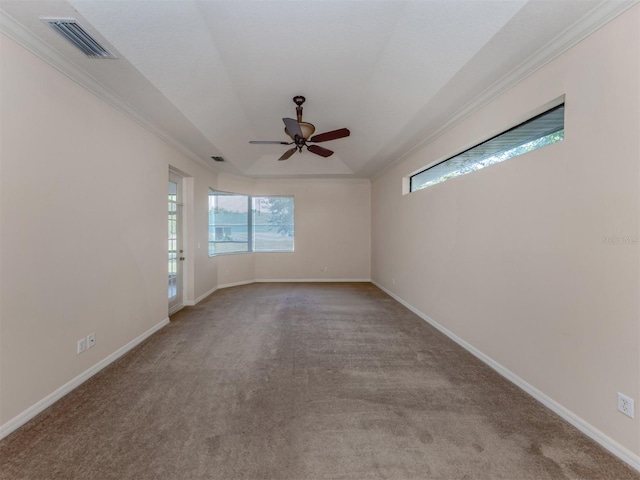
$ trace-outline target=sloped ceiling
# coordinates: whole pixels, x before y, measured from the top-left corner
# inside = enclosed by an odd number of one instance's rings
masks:
[[[485,0],[235,1],[83,0],[57,1],[2,1],[2,30],[158,133],[193,158],[220,171],[255,177],[372,177],[486,101],[633,4],[634,0]],[[304,120],[315,124],[317,133],[344,127],[351,129],[351,137],[321,144],[336,153],[326,159],[307,152],[297,153],[286,161],[276,161],[288,147],[281,145],[250,145],[248,140],[286,140],[282,117],[295,117],[294,95],[305,95]],[[87,59],[41,21],[42,17],[75,18],[119,57],[114,60]],[[224,156],[225,163],[213,163],[212,155]]]

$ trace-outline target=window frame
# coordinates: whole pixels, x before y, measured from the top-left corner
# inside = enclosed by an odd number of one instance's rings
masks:
[[[209,187],[208,192],[208,256],[211,257],[222,255],[230,255],[252,253],[293,253],[295,250],[295,197],[291,195],[252,195],[219,190]],[[255,244],[255,230],[254,226],[255,204],[255,199],[263,199],[265,198],[290,198],[292,202],[292,213],[291,222],[292,240],[290,249],[278,249],[268,250],[256,249]],[[216,226],[215,222],[212,223],[211,202],[211,197],[226,196],[246,197],[247,207],[245,222],[247,233],[247,241],[242,243],[246,243],[247,247],[246,249],[224,252],[216,252],[215,245],[223,242],[215,239],[215,229],[220,228]],[[211,238],[213,227],[214,239]],[[244,215],[245,212],[238,212]]]
[[[436,162],[404,178],[405,184],[405,193],[413,193],[447,181],[454,178],[509,160],[538,149],[564,140],[565,120],[565,101],[564,96],[542,107],[542,112],[529,117],[515,125],[458,153]],[[479,153],[477,158],[463,165],[457,170],[445,173],[433,180],[428,180],[426,185],[414,186],[415,179],[426,172],[446,163],[457,159],[487,144],[529,124],[543,117],[555,113],[558,109],[563,109],[562,120],[562,127],[542,135],[519,142],[491,153]],[[554,140],[550,143],[535,146],[529,150],[511,155],[505,158],[496,160],[486,165],[477,166],[481,163],[529,144],[557,134],[558,132],[562,132],[561,138]],[[463,172],[464,168],[469,170]],[[442,178],[449,175],[449,178]]]
[[[232,192],[228,192],[209,188],[208,201],[208,254],[210,257],[222,254],[234,254],[251,253],[251,237],[250,233],[251,231],[249,222],[250,220],[251,199],[249,195]],[[212,196],[216,198],[224,196],[246,197],[247,214],[247,223],[243,224],[246,225],[247,239],[245,242],[236,242],[232,240],[226,241],[216,240],[215,237],[218,233],[214,229],[214,239],[212,240],[211,235],[212,233],[211,228],[217,229],[225,227],[220,227],[211,222],[211,198]],[[220,244],[223,243],[242,243],[247,245],[246,249],[229,251],[230,252],[215,252],[215,244]],[[243,214],[246,212],[238,212]],[[229,228],[233,228],[232,224]],[[214,245],[213,250],[212,249],[212,244]]]
[[[252,240],[253,252],[260,253],[291,253],[295,251],[295,200],[293,195],[254,195],[251,200],[252,204],[251,216],[252,230],[251,234]],[[254,218],[257,210],[255,202],[256,199],[267,199],[270,198],[287,198],[292,200],[291,208],[292,210],[291,217],[291,221],[290,225],[292,234],[291,247],[290,249],[258,249],[256,246],[256,228],[258,225]]]

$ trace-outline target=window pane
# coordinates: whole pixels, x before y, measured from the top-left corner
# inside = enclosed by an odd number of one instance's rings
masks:
[[[513,128],[440,163],[410,177],[410,192],[431,186],[457,176],[461,176],[556,142],[563,140],[564,136],[564,103]]]
[[[224,253],[248,252],[250,248],[249,243],[249,213],[248,208],[249,196],[222,192],[210,191],[209,198],[209,256]]]
[[[282,251],[288,251],[290,252],[294,250],[294,198],[282,196],[262,196],[253,198],[253,215],[252,219],[253,231],[253,247],[255,252]]]
[[[178,266],[177,249],[177,207],[177,183],[170,181],[168,183],[168,298],[171,299],[177,295],[177,270]]]

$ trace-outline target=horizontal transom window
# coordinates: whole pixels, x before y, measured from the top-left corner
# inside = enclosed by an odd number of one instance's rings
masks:
[[[410,177],[410,192],[422,189],[512,158],[564,139],[564,104],[561,104],[461,153],[440,162]]]

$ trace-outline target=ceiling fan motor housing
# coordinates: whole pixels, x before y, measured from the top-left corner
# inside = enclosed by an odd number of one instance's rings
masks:
[[[307,140],[311,137],[315,131],[315,126],[312,124],[307,122],[303,122],[299,121],[300,128],[303,134],[304,139]],[[286,127],[285,126],[284,132],[295,141],[295,136],[290,133]]]
[[[286,160],[297,151],[301,152],[304,147],[310,152],[325,158],[331,156],[334,152],[318,145],[307,145],[307,141],[314,143],[328,141],[346,137],[350,135],[350,131],[345,128],[335,130],[314,136],[315,126],[307,122],[302,122],[302,113],[303,109],[302,104],[307,100],[302,96],[296,96],[292,98],[296,106],[297,120],[290,118],[282,118],[285,125],[285,132],[294,142],[270,141],[250,141],[250,143],[296,145],[284,153],[278,160]]]

